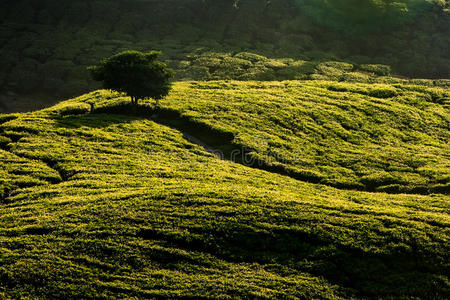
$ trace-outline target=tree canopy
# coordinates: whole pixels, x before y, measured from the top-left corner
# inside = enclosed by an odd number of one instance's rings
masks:
[[[166,66],[166,64],[158,60],[162,52],[156,51],[152,51],[147,53],[143,53],[138,51],[125,51],[104,59],[98,65],[87,67],[95,81],[102,81],[104,88],[113,90],[125,93],[131,97],[132,103],[137,104],[138,99],[147,98],[159,99],[167,95],[171,88],[170,79],[173,75],[173,71]]]

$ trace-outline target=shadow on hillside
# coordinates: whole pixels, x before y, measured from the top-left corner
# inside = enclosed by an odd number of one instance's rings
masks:
[[[186,134],[191,135],[205,142],[212,147],[220,149],[229,157],[231,152],[228,148],[237,148],[239,145],[233,145],[234,134],[232,133],[215,129],[203,123],[201,123],[184,116],[178,111],[165,108],[156,108],[146,105],[134,106],[130,104],[123,104],[114,106],[95,109],[91,115],[101,116],[103,114],[113,114],[118,116],[121,121],[128,120],[128,121],[138,119],[150,119],[162,125],[167,126]]]
[[[147,105],[141,105],[135,106],[128,103],[122,104],[97,108],[90,112],[82,111],[59,118],[57,121],[58,126],[66,128],[79,128],[83,127],[98,128],[102,128],[119,123],[127,123],[136,120],[145,119],[149,119],[160,124],[174,129],[180,131],[185,139],[192,143],[198,144],[208,152],[215,154],[217,157],[247,166],[290,177],[305,182],[319,184],[319,183],[341,189],[376,192],[377,185],[368,183],[364,186],[351,184],[347,185],[339,183],[338,184],[322,183],[323,178],[318,175],[311,172],[301,171],[296,171],[288,168],[281,164],[272,164],[263,160],[257,159],[254,154],[256,150],[236,143],[234,133],[218,129],[183,115],[178,111],[167,108],[157,108]],[[384,192],[393,194],[404,193],[415,194],[446,193],[445,187],[432,189],[420,186],[409,190],[403,189],[399,189],[385,190]]]
[[[113,106],[95,109],[93,114],[115,114],[125,116],[146,118],[179,131],[183,134],[186,139],[203,147],[206,151],[215,153],[219,158],[224,159],[238,163],[248,167],[255,168],[286,176],[309,183],[319,183],[321,179],[313,174],[296,172],[285,168],[281,165],[272,165],[262,160],[256,159],[252,154],[256,150],[239,144],[234,141],[235,137],[233,133],[215,128],[201,122],[199,122],[183,115],[178,111],[166,108],[155,108],[144,105],[135,106],[127,104]],[[339,188],[356,189],[357,187],[341,187]]]

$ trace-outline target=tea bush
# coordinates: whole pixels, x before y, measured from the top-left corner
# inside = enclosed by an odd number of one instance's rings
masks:
[[[144,102],[134,114],[126,110],[129,100],[122,95],[101,90],[72,99],[41,111],[0,117],[0,135],[7,145],[0,153],[0,297],[11,298],[300,298],[308,299],[391,298],[448,298],[449,204],[448,188],[429,195],[407,194],[448,184],[448,111],[440,104],[421,98],[412,105],[408,100],[430,90],[405,85],[402,94],[390,99],[375,98],[352,91],[368,90],[372,85],[348,84],[346,92],[329,91],[336,82],[257,82],[219,81],[175,83],[173,92],[161,103],[161,117],[150,120],[152,101]],[[310,177],[322,178],[324,184],[314,184],[219,158],[187,139],[185,129],[194,124],[194,134],[222,132],[216,136],[201,135],[208,142],[237,144],[251,148],[251,155]],[[380,192],[367,192],[334,188],[328,185],[359,186],[367,182]],[[78,115],[78,108],[87,109],[92,103],[96,109],[89,114]],[[164,120],[164,112],[172,114]],[[379,191],[404,193],[387,194]]]

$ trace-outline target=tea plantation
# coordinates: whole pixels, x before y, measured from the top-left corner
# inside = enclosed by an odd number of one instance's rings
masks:
[[[163,60],[177,71],[177,80],[229,79],[250,80],[324,79],[331,80],[344,78],[356,81],[368,81],[368,74],[360,74],[361,70],[385,76],[392,70],[392,74],[417,78],[450,78],[450,4],[447,0],[229,0],[1,0],[0,4],[0,113],[22,112],[50,106],[61,100],[99,89],[98,85],[89,78],[86,67],[97,63],[101,59],[126,50],[163,50]],[[382,64],[383,68],[373,68],[373,64]]]
[[[129,106],[129,98],[107,91],[96,91],[40,111],[0,116],[0,298],[225,298],[294,298],[339,299],[358,298],[445,299],[450,297],[449,267],[450,205],[449,89],[444,85],[399,83],[374,85],[325,81],[242,82],[238,81],[175,82],[173,90],[154,111],[152,100],[143,101],[137,109]]]

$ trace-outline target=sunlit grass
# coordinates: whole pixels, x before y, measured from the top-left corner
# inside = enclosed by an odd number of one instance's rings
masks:
[[[88,113],[92,102],[97,109],[126,102],[127,98],[105,91],[98,91],[34,113],[19,114],[0,123],[2,140],[0,185],[9,188],[0,205],[0,296],[11,297],[86,298],[175,297],[246,298],[326,298],[399,297],[444,298],[448,295],[449,211],[449,197],[443,193],[425,195],[376,193],[338,189],[325,185],[308,183],[218,158],[185,139],[180,131],[140,116]],[[171,109],[218,130],[234,133],[236,143],[255,149],[252,154],[268,162],[279,163],[284,167],[319,174],[324,183],[334,185],[350,183],[366,189],[366,179],[376,183],[382,178],[400,178],[399,187],[413,193],[416,186],[424,186],[429,193],[434,186],[448,184],[448,110],[442,102],[447,92],[400,86],[345,85],[349,91],[334,91],[343,85],[329,82],[240,83],[236,82],[176,83],[173,92],[161,104],[164,109]],[[394,90],[398,95],[391,98],[374,98],[365,93],[374,90]]]
[[[251,155],[270,164],[279,165],[294,173],[305,173],[317,178],[320,182],[334,186],[383,191],[423,193],[449,191],[450,161],[449,133],[450,115],[447,107],[449,94],[447,89],[422,87],[409,85],[357,84],[309,81],[287,81],[274,83],[246,82],[206,82],[178,83],[173,93],[162,102],[163,107],[180,111],[182,115],[220,130],[231,132],[235,135],[235,142],[253,150]]]

